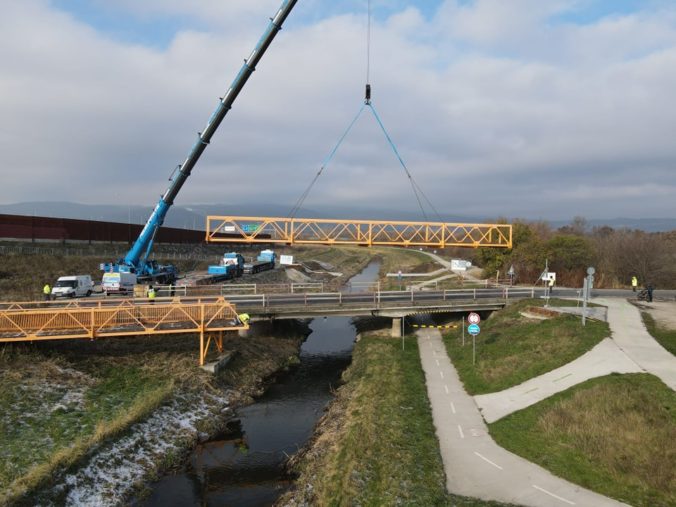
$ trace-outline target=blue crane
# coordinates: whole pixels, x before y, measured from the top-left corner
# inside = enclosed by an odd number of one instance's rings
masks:
[[[250,55],[246,60],[226,93],[209,119],[203,131],[199,134],[186,159],[177,169],[171,179],[171,184],[162,196],[151,214],[135,243],[124,257],[115,263],[101,264],[102,271],[115,272],[127,272],[136,274],[139,279],[152,280],[162,283],[173,283],[178,272],[173,265],[160,265],[155,260],[147,260],[152,250],[155,237],[178,193],[237,97],[276,35],[281,29],[284,22],[297,2],[297,0],[284,0],[276,15],[271,19],[267,29]]]

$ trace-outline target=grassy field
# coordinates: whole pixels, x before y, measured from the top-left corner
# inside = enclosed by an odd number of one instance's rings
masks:
[[[648,374],[614,375],[593,379],[489,425],[491,434],[500,445],[577,484],[638,507],[667,507],[676,505],[676,394],[656,378]]]
[[[353,505],[376,506],[404,505],[411,506],[493,506],[501,504],[449,495],[445,489],[445,477],[437,440],[434,429],[416,342],[413,338],[407,341],[406,350],[402,353],[400,341],[383,338],[367,337],[358,342],[353,353],[353,363],[344,374],[345,385],[338,389],[336,400],[320,424],[319,435],[309,451],[298,458],[297,469],[300,473],[294,497],[294,503],[324,506],[348,506]]]
[[[524,300],[497,312],[481,323],[481,332],[476,339],[476,365],[472,365],[472,338],[467,333],[463,347],[461,337],[461,328],[443,336],[446,348],[469,394],[483,394],[502,390],[566,364],[592,348],[604,338],[611,335],[607,323],[589,320],[584,328],[579,318],[571,315],[562,315],[546,320],[532,320],[521,316],[519,312],[530,306],[542,306],[542,300]],[[551,306],[570,302],[550,300]]]
[[[656,340],[667,350],[672,354],[676,356],[676,331],[668,329],[658,324],[652,316],[647,312],[641,312],[642,317],[648,331],[652,337]]]

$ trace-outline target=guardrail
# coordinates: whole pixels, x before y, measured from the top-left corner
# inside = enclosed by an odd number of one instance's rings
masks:
[[[300,307],[307,308],[314,305],[326,304],[349,305],[372,305],[377,309],[381,309],[385,306],[391,306],[396,303],[409,304],[416,304],[467,300],[476,301],[480,299],[495,299],[507,301],[511,299],[532,298],[541,292],[534,288],[521,289],[505,288],[481,289],[469,289],[445,290],[436,292],[426,291],[380,291],[361,293],[331,292],[326,293],[300,294],[295,298],[281,298],[266,294],[248,294],[232,295],[228,297],[229,301],[241,307],[249,309],[258,308],[262,309],[279,308],[283,306],[287,308]]]

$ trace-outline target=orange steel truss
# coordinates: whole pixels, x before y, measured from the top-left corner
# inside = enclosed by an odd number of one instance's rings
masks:
[[[115,337],[189,333],[198,333],[200,337],[200,351],[199,364],[203,365],[212,342],[222,352],[222,332],[249,328],[238,320],[234,306],[221,298],[211,302],[183,303],[174,302],[147,304],[136,304],[128,300],[122,300],[115,306],[68,307],[62,308],[55,307],[12,309],[0,309],[0,343],[70,339],[95,339],[107,337]]]
[[[411,222],[311,219],[256,217],[219,216],[208,216],[206,224],[206,242],[312,244],[343,244],[373,246],[423,246],[441,248],[453,246],[470,247],[512,247],[512,226],[508,224],[474,224],[427,222]]]

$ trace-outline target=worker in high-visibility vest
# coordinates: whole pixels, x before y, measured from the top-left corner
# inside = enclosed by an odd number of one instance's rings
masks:
[[[636,292],[638,284],[638,280],[636,276],[632,276],[631,280],[632,290],[634,292]]]
[[[51,298],[51,288],[49,284],[47,283],[46,283],[43,288],[43,290],[44,300],[49,301]]]
[[[238,319],[242,324],[246,325],[249,323],[250,319],[250,318],[249,314],[245,313],[243,313],[238,315]]]
[[[153,304],[156,296],[156,292],[153,286],[151,285],[148,290],[147,292],[147,296],[149,300],[149,303]]]

